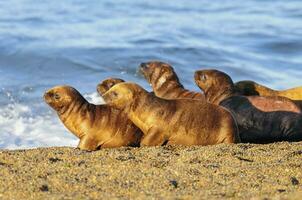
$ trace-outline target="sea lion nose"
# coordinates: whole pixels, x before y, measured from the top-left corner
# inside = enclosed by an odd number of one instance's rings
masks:
[[[49,92],[45,92],[43,96],[43,99],[47,102],[49,102],[50,96]]]
[[[199,72],[195,72],[194,74],[194,78],[195,80],[199,80]]]
[[[140,66],[142,68],[147,68],[147,65],[149,64],[145,63],[141,63]]]
[[[96,88],[96,89],[100,94],[101,90],[102,84],[100,83],[99,83]]]
[[[45,92],[43,96],[43,98],[47,101],[52,97],[53,93],[52,92],[48,90],[48,91]]]

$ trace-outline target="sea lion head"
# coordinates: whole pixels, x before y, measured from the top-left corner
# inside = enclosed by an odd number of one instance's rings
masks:
[[[64,85],[62,86],[56,86],[48,90],[44,93],[44,99],[46,103],[52,107],[55,111],[60,112],[65,109],[74,101],[79,99],[83,99],[83,98],[79,92],[71,86]]]
[[[172,66],[167,63],[162,62],[158,61],[150,61],[152,62],[142,63],[140,64],[139,69],[140,71],[151,85],[151,86],[155,88],[159,88],[165,83],[168,81],[170,82],[168,83],[175,83],[180,86],[182,87],[182,86],[179,81],[179,79],[176,74]]]
[[[201,89],[206,92],[207,90],[215,88],[232,88],[234,84],[230,76],[225,73],[218,70],[214,70],[210,69],[211,70],[200,70],[195,72],[194,77],[196,83],[200,88]]]
[[[242,95],[251,96],[258,96],[259,94],[259,93],[256,89],[255,87],[256,83],[252,81],[240,81],[236,83],[235,82],[235,86],[237,91],[238,92]]]
[[[194,77],[196,83],[201,90],[203,90],[208,101],[214,103],[218,103],[217,101],[224,97],[228,96],[234,93],[234,85],[232,80],[230,76],[225,73],[218,70],[215,70],[212,69],[208,70],[200,70],[195,72]]]
[[[117,78],[109,78],[102,81],[102,82],[97,85],[97,90],[100,95],[102,95],[106,93],[110,88],[119,83],[125,82],[124,80]]]
[[[116,85],[115,85],[106,92],[103,96],[105,102],[109,105],[118,109],[123,109],[131,105],[131,104],[135,99],[140,97],[142,93],[147,93],[147,91],[137,84],[128,82],[124,82],[126,83],[120,83]]]

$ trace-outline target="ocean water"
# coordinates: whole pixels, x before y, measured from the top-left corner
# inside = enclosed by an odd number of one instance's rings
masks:
[[[171,1],[151,0],[140,1],[120,0],[89,0],[40,1],[36,0],[12,0],[8,1],[0,1],[0,149],[11,149],[56,146],[76,146],[78,140],[66,130],[52,109],[44,103],[42,98],[44,91],[53,86],[65,84],[75,86],[90,102],[101,103],[102,99],[96,93],[95,87],[99,81],[108,77],[117,77],[136,82],[148,89],[151,88],[137,71],[139,63],[151,60],[160,60],[172,63],[182,82],[189,89],[198,90],[193,81],[193,72],[198,69],[207,68],[216,68],[229,73],[235,81],[246,79],[251,79],[277,89],[282,89],[302,85],[302,1],[298,0],[239,0],[215,1],[175,0]]]

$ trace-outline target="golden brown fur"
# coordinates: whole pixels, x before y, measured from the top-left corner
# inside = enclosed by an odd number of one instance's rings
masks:
[[[236,83],[235,82],[235,87],[238,92],[243,95],[250,96],[254,95],[265,96],[280,96],[288,98],[294,101],[298,107],[299,106],[301,110],[302,108],[302,87],[297,87],[284,90],[274,90],[260,84],[253,81],[240,81]]]
[[[189,99],[179,99],[171,100],[159,98],[148,92],[138,85],[134,83],[121,83],[114,86],[107,92],[103,96],[106,103],[118,109],[122,109],[127,113],[129,118],[135,125],[141,129],[144,135],[140,145],[149,146],[169,144],[192,145],[209,145],[221,143],[233,143],[238,141],[237,128],[235,123],[230,113],[222,107],[211,104],[204,101],[200,101]]]
[[[100,148],[108,148],[124,146],[137,146],[139,143],[142,135],[138,128],[127,118],[127,116],[120,111],[107,105],[94,105],[87,102],[77,90],[69,86],[57,86],[47,91],[44,95],[45,102],[51,106],[57,113],[60,119],[68,130],[69,130],[80,139],[78,147],[83,150],[96,150]]]
[[[274,90],[262,85],[252,81],[242,81],[235,83],[235,86],[237,90],[237,91],[244,95],[250,96],[250,95],[269,96],[281,96],[286,97],[293,100],[302,100],[302,87],[290,88],[291,89],[281,90]]]
[[[119,83],[125,82],[124,80],[117,78],[107,78],[97,85],[97,90],[100,95],[102,95],[110,89],[110,88]]]
[[[204,95],[201,93],[190,91],[184,88],[182,84],[181,84],[177,75],[171,65],[168,64],[163,62],[156,61],[152,61],[152,62],[145,63],[141,63],[140,66],[140,70],[146,79],[151,85],[156,96],[167,99],[185,98],[192,99],[204,99]]]
[[[208,102],[213,103],[217,105],[223,100],[231,96],[240,95],[234,85],[232,80],[229,76],[224,73],[217,70],[201,70],[195,72],[195,81],[198,86],[204,91],[206,98]],[[291,100],[284,97],[274,96],[265,97],[253,96],[246,97],[253,106],[259,110],[264,112],[283,111],[293,112],[297,113],[301,113],[301,109]]]

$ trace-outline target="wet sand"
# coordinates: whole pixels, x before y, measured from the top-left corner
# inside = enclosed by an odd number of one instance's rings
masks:
[[[29,150],[0,151],[0,199],[141,199],[297,199],[302,198],[302,143],[290,143],[284,142],[265,145],[245,144],[208,146],[204,147],[198,146],[188,147],[172,146],[145,148],[131,148],[105,149],[95,152],[86,152],[71,148],[65,147],[42,148]]]

